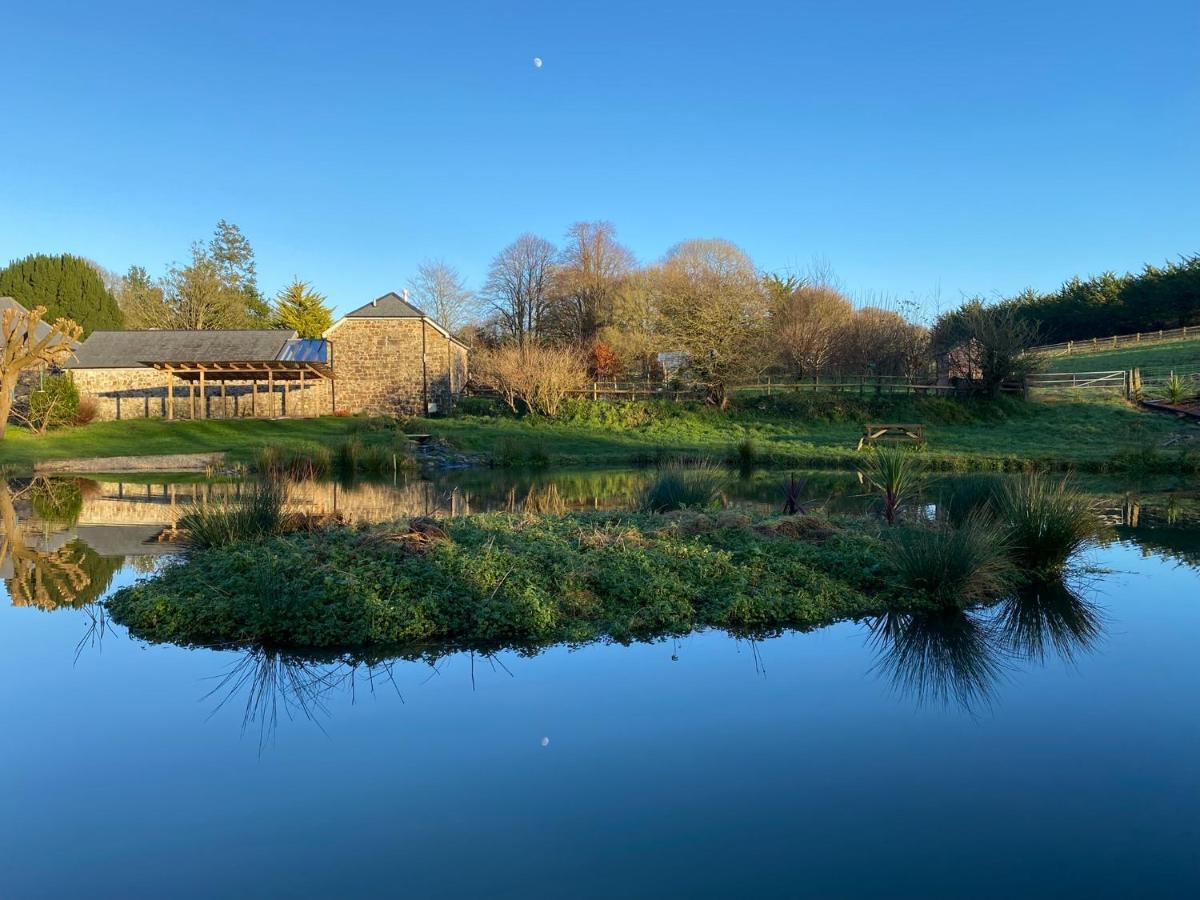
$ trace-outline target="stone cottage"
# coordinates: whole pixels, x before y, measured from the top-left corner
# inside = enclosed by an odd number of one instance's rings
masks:
[[[338,320],[321,339],[302,339],[289,330],[95,331],[77,348],[76,358],[66,365],[82,396],[93,399],[100,420],[153,417],[210,418],[308,416],[334,413],[357,414],[421,415],[448,411],[467,383],[467,347],[396,293],[388,293]]]

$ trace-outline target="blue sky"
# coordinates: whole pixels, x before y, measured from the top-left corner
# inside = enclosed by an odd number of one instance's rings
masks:
[[[524,230],[557,241],[574,220],[607,219],[642,261],[653,260],[682,238],[721,236],[736,241],[766,270],[784,270],[824,256],[851,290],[926,299],[939,287],[943,307],[965,294],[1011,293],[1028,285],[1049,290],[1073,274],[1132,268],[1200,249],[1200,3],[1181,2],[811,2],[714,4],[558,1],[541,3],[4,3],[3,109],[9,125],[0,144],[0,262],[36,251],[80,253],[118,271],[138,262],[158,275],[224,217],[242,226],[256,250],[261,286],[271,293],[294,274],[313,282],[342,312],[405,282],[422,257],[442,257],[458,266],[478,288],[491,255]]]

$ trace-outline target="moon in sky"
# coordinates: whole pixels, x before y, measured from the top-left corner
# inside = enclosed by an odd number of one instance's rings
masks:
[[[533,60],[533,64],[535,68],[541,68],[543,65],[543,60],[539,57],[535,57]]]

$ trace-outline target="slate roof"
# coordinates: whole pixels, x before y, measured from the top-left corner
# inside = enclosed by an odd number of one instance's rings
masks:
[[[7,309],[16,309],[22,312],[26,312],[26,308],[12,297],[0,297],[0,316]],[[35,337],[38,339],[44,338],[51,330],[51,324],[42,319],[35,330]],[[79,344],[73,344],[75,348]]]
[[[66,368],[76,369],[97,368],[135,368],[146,362],[212,362],[229,361],[256,362],[282,359],[290,342],[298,338],[295,330],[148,330],[144,331],[95,331],[76,350],[76,359],[67,364]]]
[[[424,312],[407,302],[400,296],[394,292],[389,292],[361,307],[346,314],[345,318],[423,318],[427,316]]]

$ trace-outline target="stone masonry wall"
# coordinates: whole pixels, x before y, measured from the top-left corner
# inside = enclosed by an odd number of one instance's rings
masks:
[[[351,414],[420,415],[425,411],[422,372],[422,333],[423,329],[429,403],[440,412],[447,412],[465,383],[466,352],[451,342],[433,327],[419,319],[350,318],[344,320],[328,335],[332,345],[337,409]],[[459,371],[461,380],[454,378],[455,369]]]
[[[70,370],[81,397],[90,397],[97,403],[97,420],[165,417],[167,405],[166,374],[147,367],[87,369]],[[223,399],[220,383],[206,384],[207,418],[269,417],[270,413],[270,397],[264,380],[258,384],[256,397],[252,397],[252,384],[248,382],[227,382]],[[325,415],[332,411],[331,385],[329,379],[306,382],[302,395],[297,382],[276,382],[276,415]],[[174,379],[174,417],[180,419],[193,418],[203,418],[204,412],[198,386]]]

